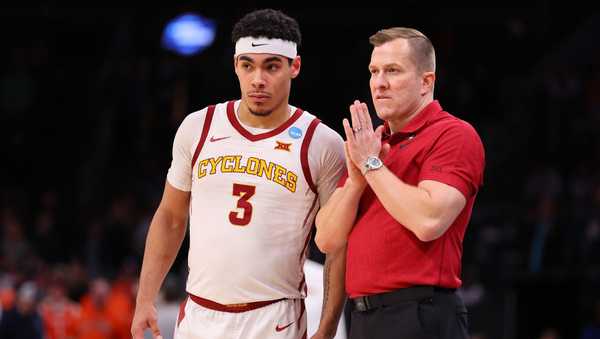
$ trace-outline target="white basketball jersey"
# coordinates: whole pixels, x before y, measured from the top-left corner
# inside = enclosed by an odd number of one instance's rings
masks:
[[[312,224],[319,206],[318,191],[309,166],[309,146],[319,121],[313,115],[291,106],[291,117],[278,128],[261,134],[253,134],[241,125],[236,114],[239,101],[229,101],[210,108],[201,112],[204,116],[200,134],[191,162],[191,177],[189,273],[186,289],[190,293],[223,304],[233,304],[287,298],[302,298],[306,296],[303,270]],[[343,157],[338,157],[336,166],[341,168],[330,180],[331,192],[343,168]],[[310,152],[318,151],[318,145],[313,144]],[[341,154],[339,150],[332,153]]]

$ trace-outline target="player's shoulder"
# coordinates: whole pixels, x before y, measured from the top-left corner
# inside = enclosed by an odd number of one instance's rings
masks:
[[[192,112],[187,115],[182,122],[182,124],[189,124],[195,122],[197,122],[203,120],[206,114],[207,110],[207,108],[203,108],[203,109]]]
[[[202,127],[207,116],[210,111],[215,112],[222,111],[226,110],[227,101],[223,103],[220,103],[207,106],[199,110],[189,113],[184,119],[181,124],[181,128],[193,128],[194,126],[198,126]]]
[[[308,111],[304,110],[303,114],[307,120],[313,121],[317,118],[319,122],[316,126],[314,134],[313,139],[318,138],[321,140],[331,140],[332,142],[336,142],[343,141],[342,137],[335,130],[331,128],[314,114]]]
[[[343,154],[343,145],[344,141],[340,135],[333,129],[319,119],[319,122],[314,129],[314,133],[310,141],[309,153],[316,155],[319,157],[325,153]],[[319,118],[309,113],[305,112],[305,114],[310,114],[309,120],[313,121]]]
[[[315,131],[315,135],[314,138],[319,138],[316,140],[323,141],[328,141],[332,143],[343,143],[343,140],[339,133],[321,121],[317,126]]]
[[[221,102],[223,103],[212,104],[205,107],[201,109],[188,114],[185,119],[193,120],[197,120],[202,119],[207,115],[209,111],[213,111],[214,112],[218,110],[222,110],[226,108],[227,102]]]

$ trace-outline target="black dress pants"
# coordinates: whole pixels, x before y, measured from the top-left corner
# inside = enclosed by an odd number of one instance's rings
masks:
[[[441,289],[429,287],[429,292],[424,294],[420,291],[416,296],[415,301],[405,297],[412,294],[410,288],[398,290],[405,296],[401,298],[393,298],[396,291],[370,297],[372,302],[360,303],[355,299],[355,306],[352,312],[350,328],[350,339],[464,339],[469,338],[468,329],[467,310],[460,296],[453,290]]]

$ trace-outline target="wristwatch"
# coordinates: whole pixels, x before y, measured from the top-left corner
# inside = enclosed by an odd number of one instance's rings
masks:
[[[372,170],[376,170],[382,167],[383,163],[381,159],[380,159],[376,156],[369,156],[365,162],[363,168],[363,175],[365,175],[368,171]]]

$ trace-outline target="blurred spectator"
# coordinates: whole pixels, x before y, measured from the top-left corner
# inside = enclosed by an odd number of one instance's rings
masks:
[[[130,260],[126,260],[122,265],[116,280],[113,281],[111,290],[107,300],[106,311],[113,325],[115,334],[115,339],[130,339],[131,335],[130,330],[134,312],[135,298],[134,291],[136,287],[136,268],[135,263]]]
[[[46,339],[73,339],[77,338],[81,317],[81,313],[80,306],[69,299],[66,292],[66,286],[62,272],[56,271],[47,288],[47,294],[40,306],[40,312],[42,316],[46,335]]]
[[[0,321],[0,338],[5,339],[44,339],[43,324],[42,319],[37,310],[38,301],[37,296],[38,291],[36,285],[32,282],[25,282],[20,287],[17,294],[15,306],[11,309],[3,311],[2,317]]]
[[[97,278],[90,282],[90,288],[89,293],[82,298],[81,303],[81,322],[79,328],[79,339],[115,339],[119,338],[116,330],[115,325],[112,321],[108,307],[108,300],[110,292],[110,286],[106,279],[101,278]]]
[[[557,207],[554,199],[548,196],[542,196],[539,200],[534,213],[534,218],[531,225],[531,237],[529,263],[529,271],[533,273],[539,273],[549,265],[560,262],[561,258],[559,257],[561,246],[553,246],[560,241],[560,231],[557,218]]]
[[[2,274],[0,277],[0,309],[4,310],[8,310],[14,307],[16,296],[16,292],[14,288],[14,279],[8,274]]]

